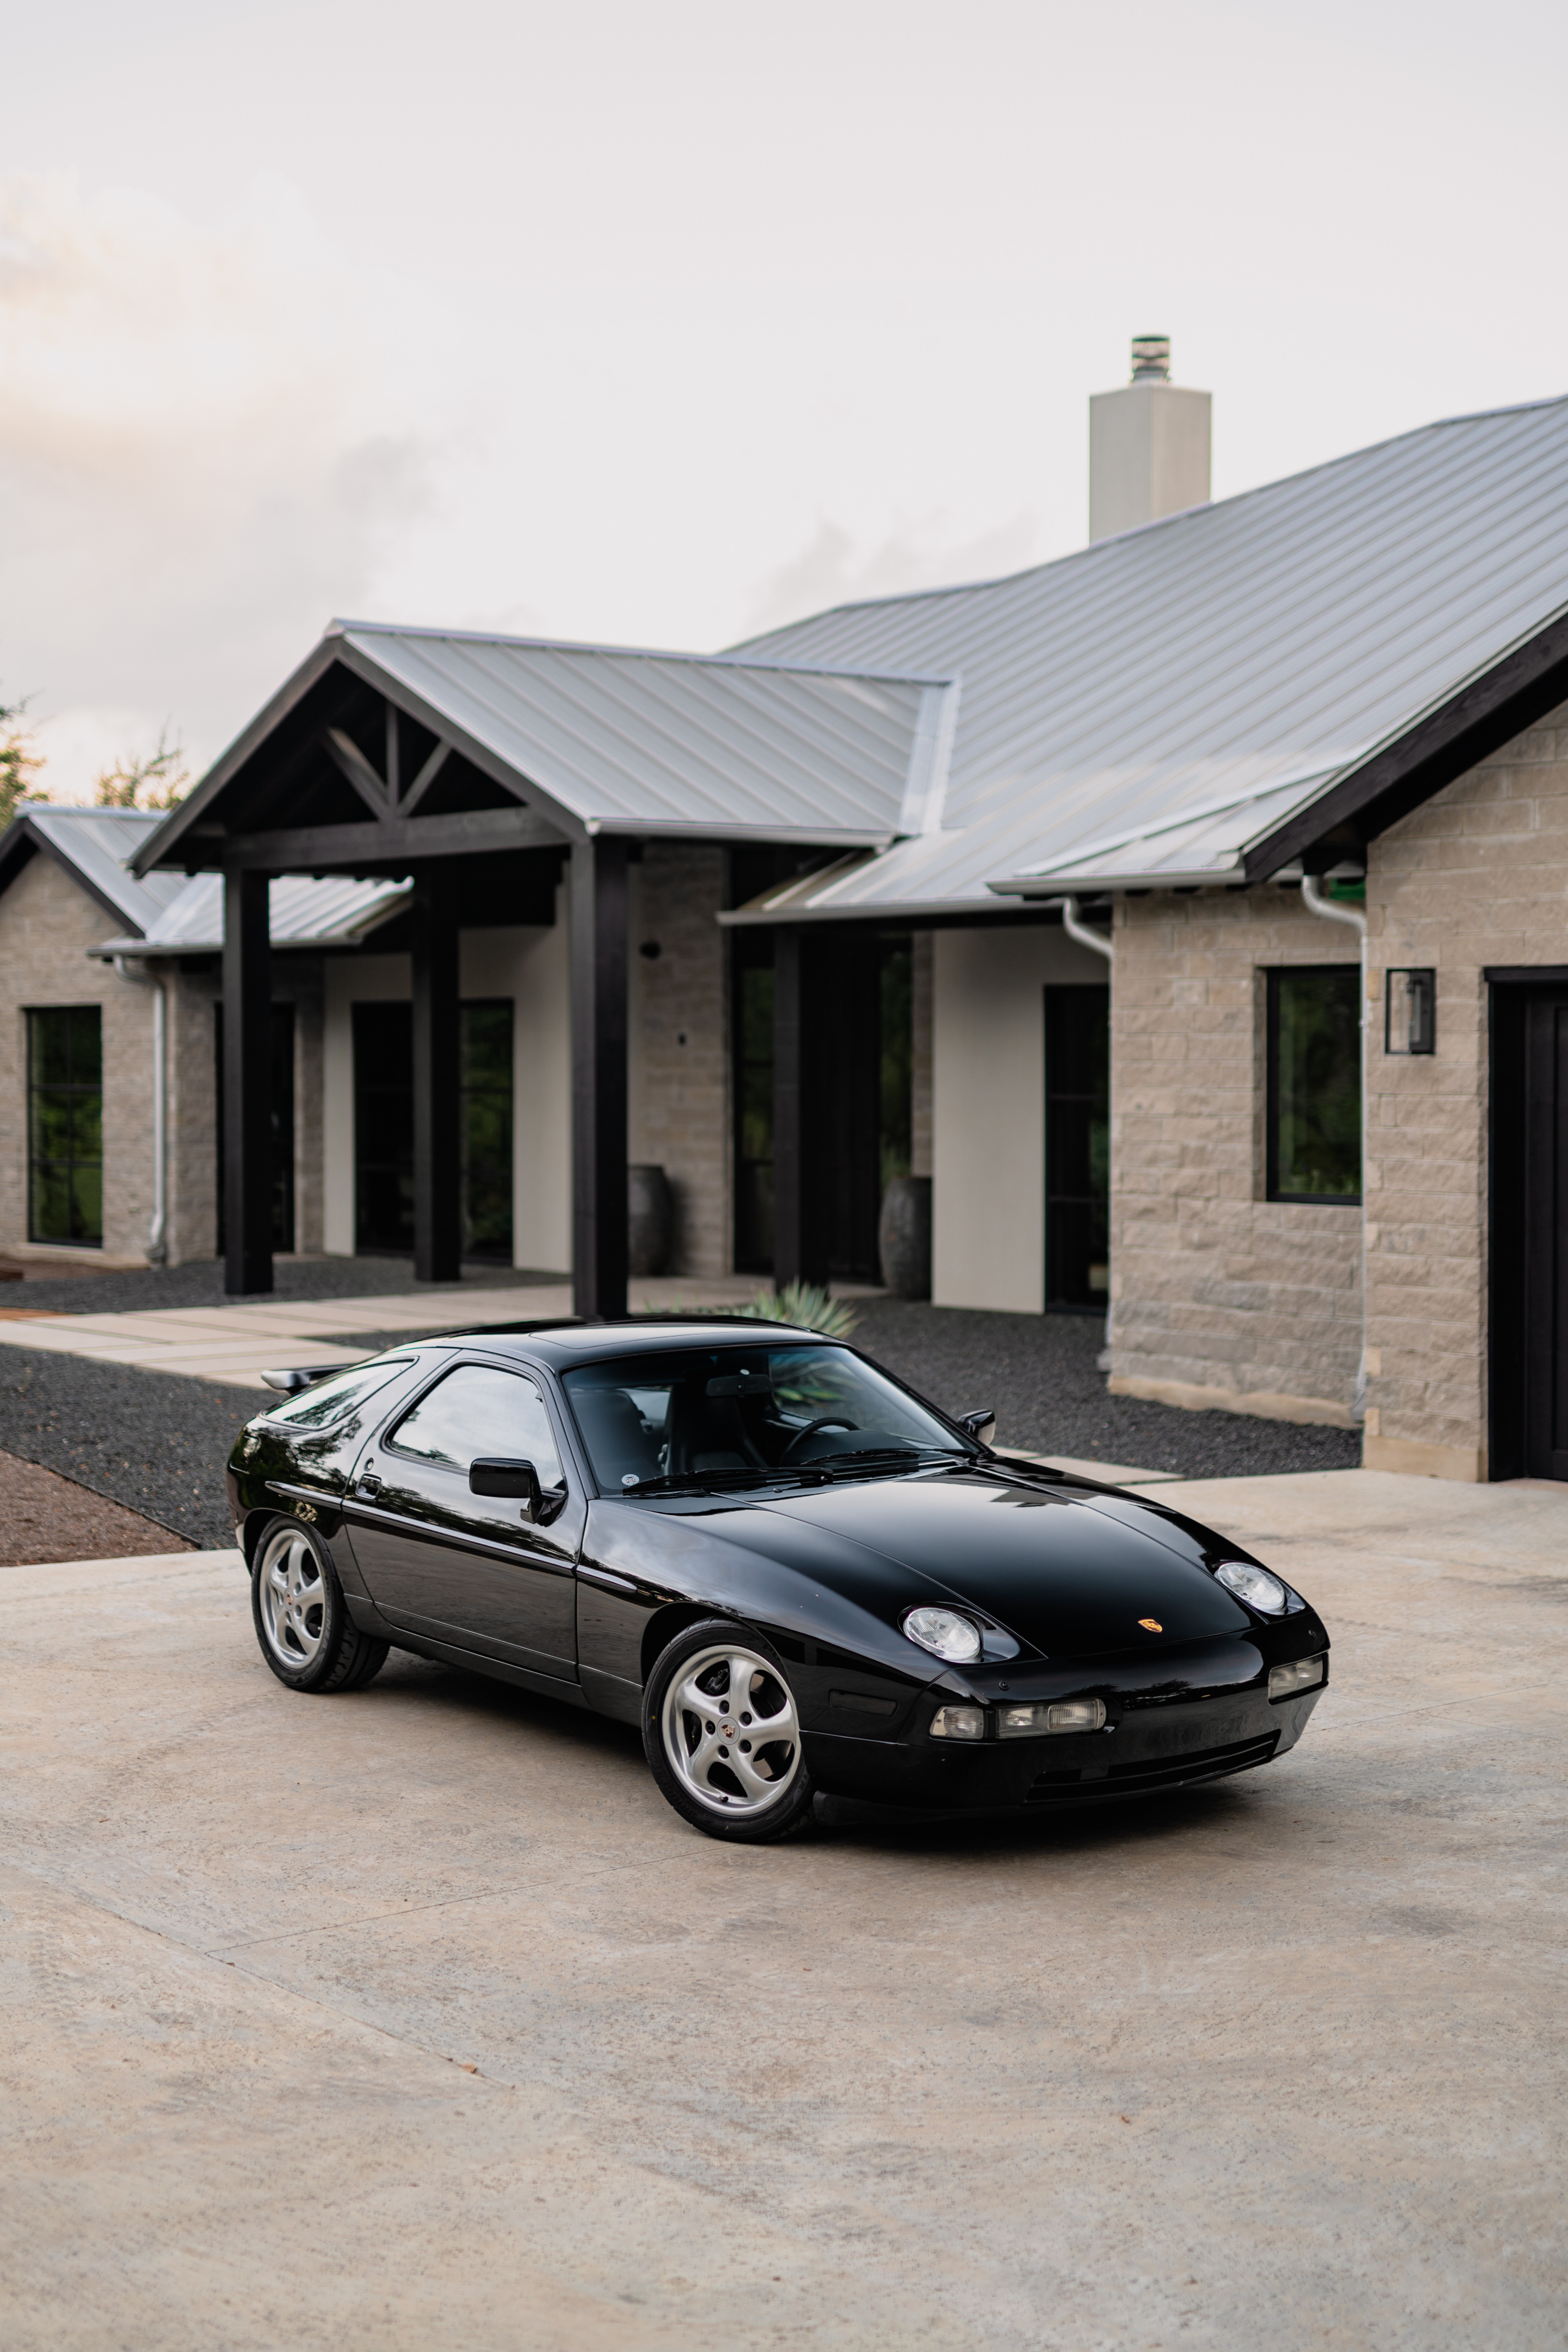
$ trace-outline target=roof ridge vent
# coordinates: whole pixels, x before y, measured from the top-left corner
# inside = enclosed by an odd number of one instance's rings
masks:
[[[1170,381],[1171,345],[1169,336],[1150,334],[1132,337],[1131,344],[1131,379],[1132,383]]]

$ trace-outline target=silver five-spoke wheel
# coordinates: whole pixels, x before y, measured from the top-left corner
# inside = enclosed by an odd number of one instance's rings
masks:
[[[765,1657],[735,1643],[701,1649],[683,1663],[671,1680],[661,1711],[662,1741],[668,1763],[686,1790],[703,1807],[733,1818],[775,1807],[801,1768],[800,1733],[794,1698],[775,1665]]]
[[[258,1612],[264,1637],[280,1662],[294,1672],[310,1666],[319,1656],[328,1628],[328,1594],[321,1565],[309,1541],[298,1531],[283,1526],[268,1537],[257,1571]]]

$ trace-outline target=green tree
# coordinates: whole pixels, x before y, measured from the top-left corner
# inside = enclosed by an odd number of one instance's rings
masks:
[[[32,729],[25,724],[26,699],[14,706],[0,704],[0,830],[12,821],[20,802],[47,800],[48,794],[31,782],[43,766],[43,757],[34,747]]]
[[[112,767],[101,772],[97,780],[95,798],[98,807],[167,811],[179,803],[191,782],[184,762],[183,749],[177,742],[170,746],[166,725],[161,731],[155,751],[144,757],[122,756]]]

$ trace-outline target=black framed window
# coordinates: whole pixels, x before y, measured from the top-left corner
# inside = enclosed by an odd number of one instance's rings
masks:
[[[463,1253],[466,1257],[511,1264],[513,1254],[513,1006],[510,1000],[465,1002],[461,1007]]]
[[[414,1105],[412,1066],[412,1006],[407,1001],[359,1002],[352,1004],[355,1133],[355,1253],[412,1255],[414,1244]]]
[[[1110,989],[1103,984],[1051,984],[1045,987],[1046,1215],[1046,1304],[1047,1308],[1103,1313],[1109,1304],[1110,1040]]]
[[[734,1139],[734,1261],[737,1272],[770,1271],[773,1255],[773,944],[771,933],[758,929],[733,933]]]
[[[1273,969],[1267,973],[1267,1195],[1269,1200],[1344,1204],[1360,1202],[1362,1185],[1361,973],[1359,964]]]
[[[101,1247],[103,1234],[102,1076],[101,1010],[95,1004],[27,1010],[28,1165],[28,1231],[31,1241]]]

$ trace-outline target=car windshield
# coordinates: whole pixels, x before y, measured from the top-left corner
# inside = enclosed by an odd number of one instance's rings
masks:
[[[611,1359],[568,1370],[563,1382],[602,1491],[629,1491],[664,1483],[744,1484],[815,1465],[868,1467],[873,1457],[896,1463],[929,1454],[973,1451],[930,1412],[852,1352],[834,1344],[798,1344],[675,1350]]]

